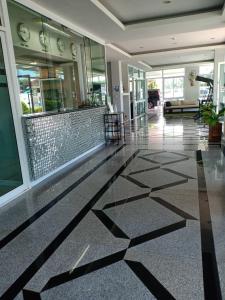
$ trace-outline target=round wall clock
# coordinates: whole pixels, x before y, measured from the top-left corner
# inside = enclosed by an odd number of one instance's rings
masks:
[[[17,33],[21,40],[25,42],[28,42],[30,39],[30,31],[28,27],[23,23],[19,23],[17,27]]]
[[[75,43],[72,43],[71,46],[71,52],[74,57],[77,57],[77,48]]]
[[[44,31],[40,31],[39,35],[39,39],[40,43],[43,47],[48,48],[50,41],[49,35],[48,33]]]
[[[57,40],[57,47],[59,51],[59,52],[63,53],[65,50],[65,44],[63,39],[59,38]]]

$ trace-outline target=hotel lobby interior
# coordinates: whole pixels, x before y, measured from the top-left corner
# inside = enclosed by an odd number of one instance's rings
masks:
[[[225,300],[225,122],[225,0],[75,0],[0,0],[0,254],[0,299],[5,300],[145,300],[149,299],[170,300]]]

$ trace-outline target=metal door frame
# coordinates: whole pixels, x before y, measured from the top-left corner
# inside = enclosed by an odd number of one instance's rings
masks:
[[[13,119],[18,150],[21,169],[22,174],[23,184],[17,188],[4,195],[0,199],[0,207],[6,204],[17,197],[30,187],[31,185],[28,166],[28,162],[26,153],[24,137],[22,127],[22,111],[19,98],[19,86],[16,73],[16,66],[10,27],[8,15],[7,4],[5,0],[1,0],[0,15],[1,16],[3,25],[0,28],[0,41],[2,45],[3,55],[5,65],[8,87]]]

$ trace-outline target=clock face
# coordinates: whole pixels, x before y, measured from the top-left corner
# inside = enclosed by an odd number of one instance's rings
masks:
[[[65,44],[63,40],[64,39],[58,38],[57,41],[57,47],[58,49],[62,54],[65,50]]]
[[[40,43],[43,47],[48,48],[50,41],[50,39],[48,33],[44,31],[40,31],[39,35],[39,39]]]
[[[19,23],[17,27],[17,33],[21,40],[25,42],[28,42],[30,39],[30,32],[27,26],[23,23]]]
[[[77,48],[74,42],[73,44],[72,42],[71,47],[71,52],[72,54],[76,59],[77,55]]]

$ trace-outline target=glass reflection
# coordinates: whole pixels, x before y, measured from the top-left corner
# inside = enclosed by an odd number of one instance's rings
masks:
[[[77,109],[84,107],[104,105],[106,96],[106,86],[104,46],[73,32],[67,28],[11,0],[9,0],[8,4],[11,27],[17,67],[17,72],[20,88],[20,98],[24,114],[54,111],[53,112]]]

